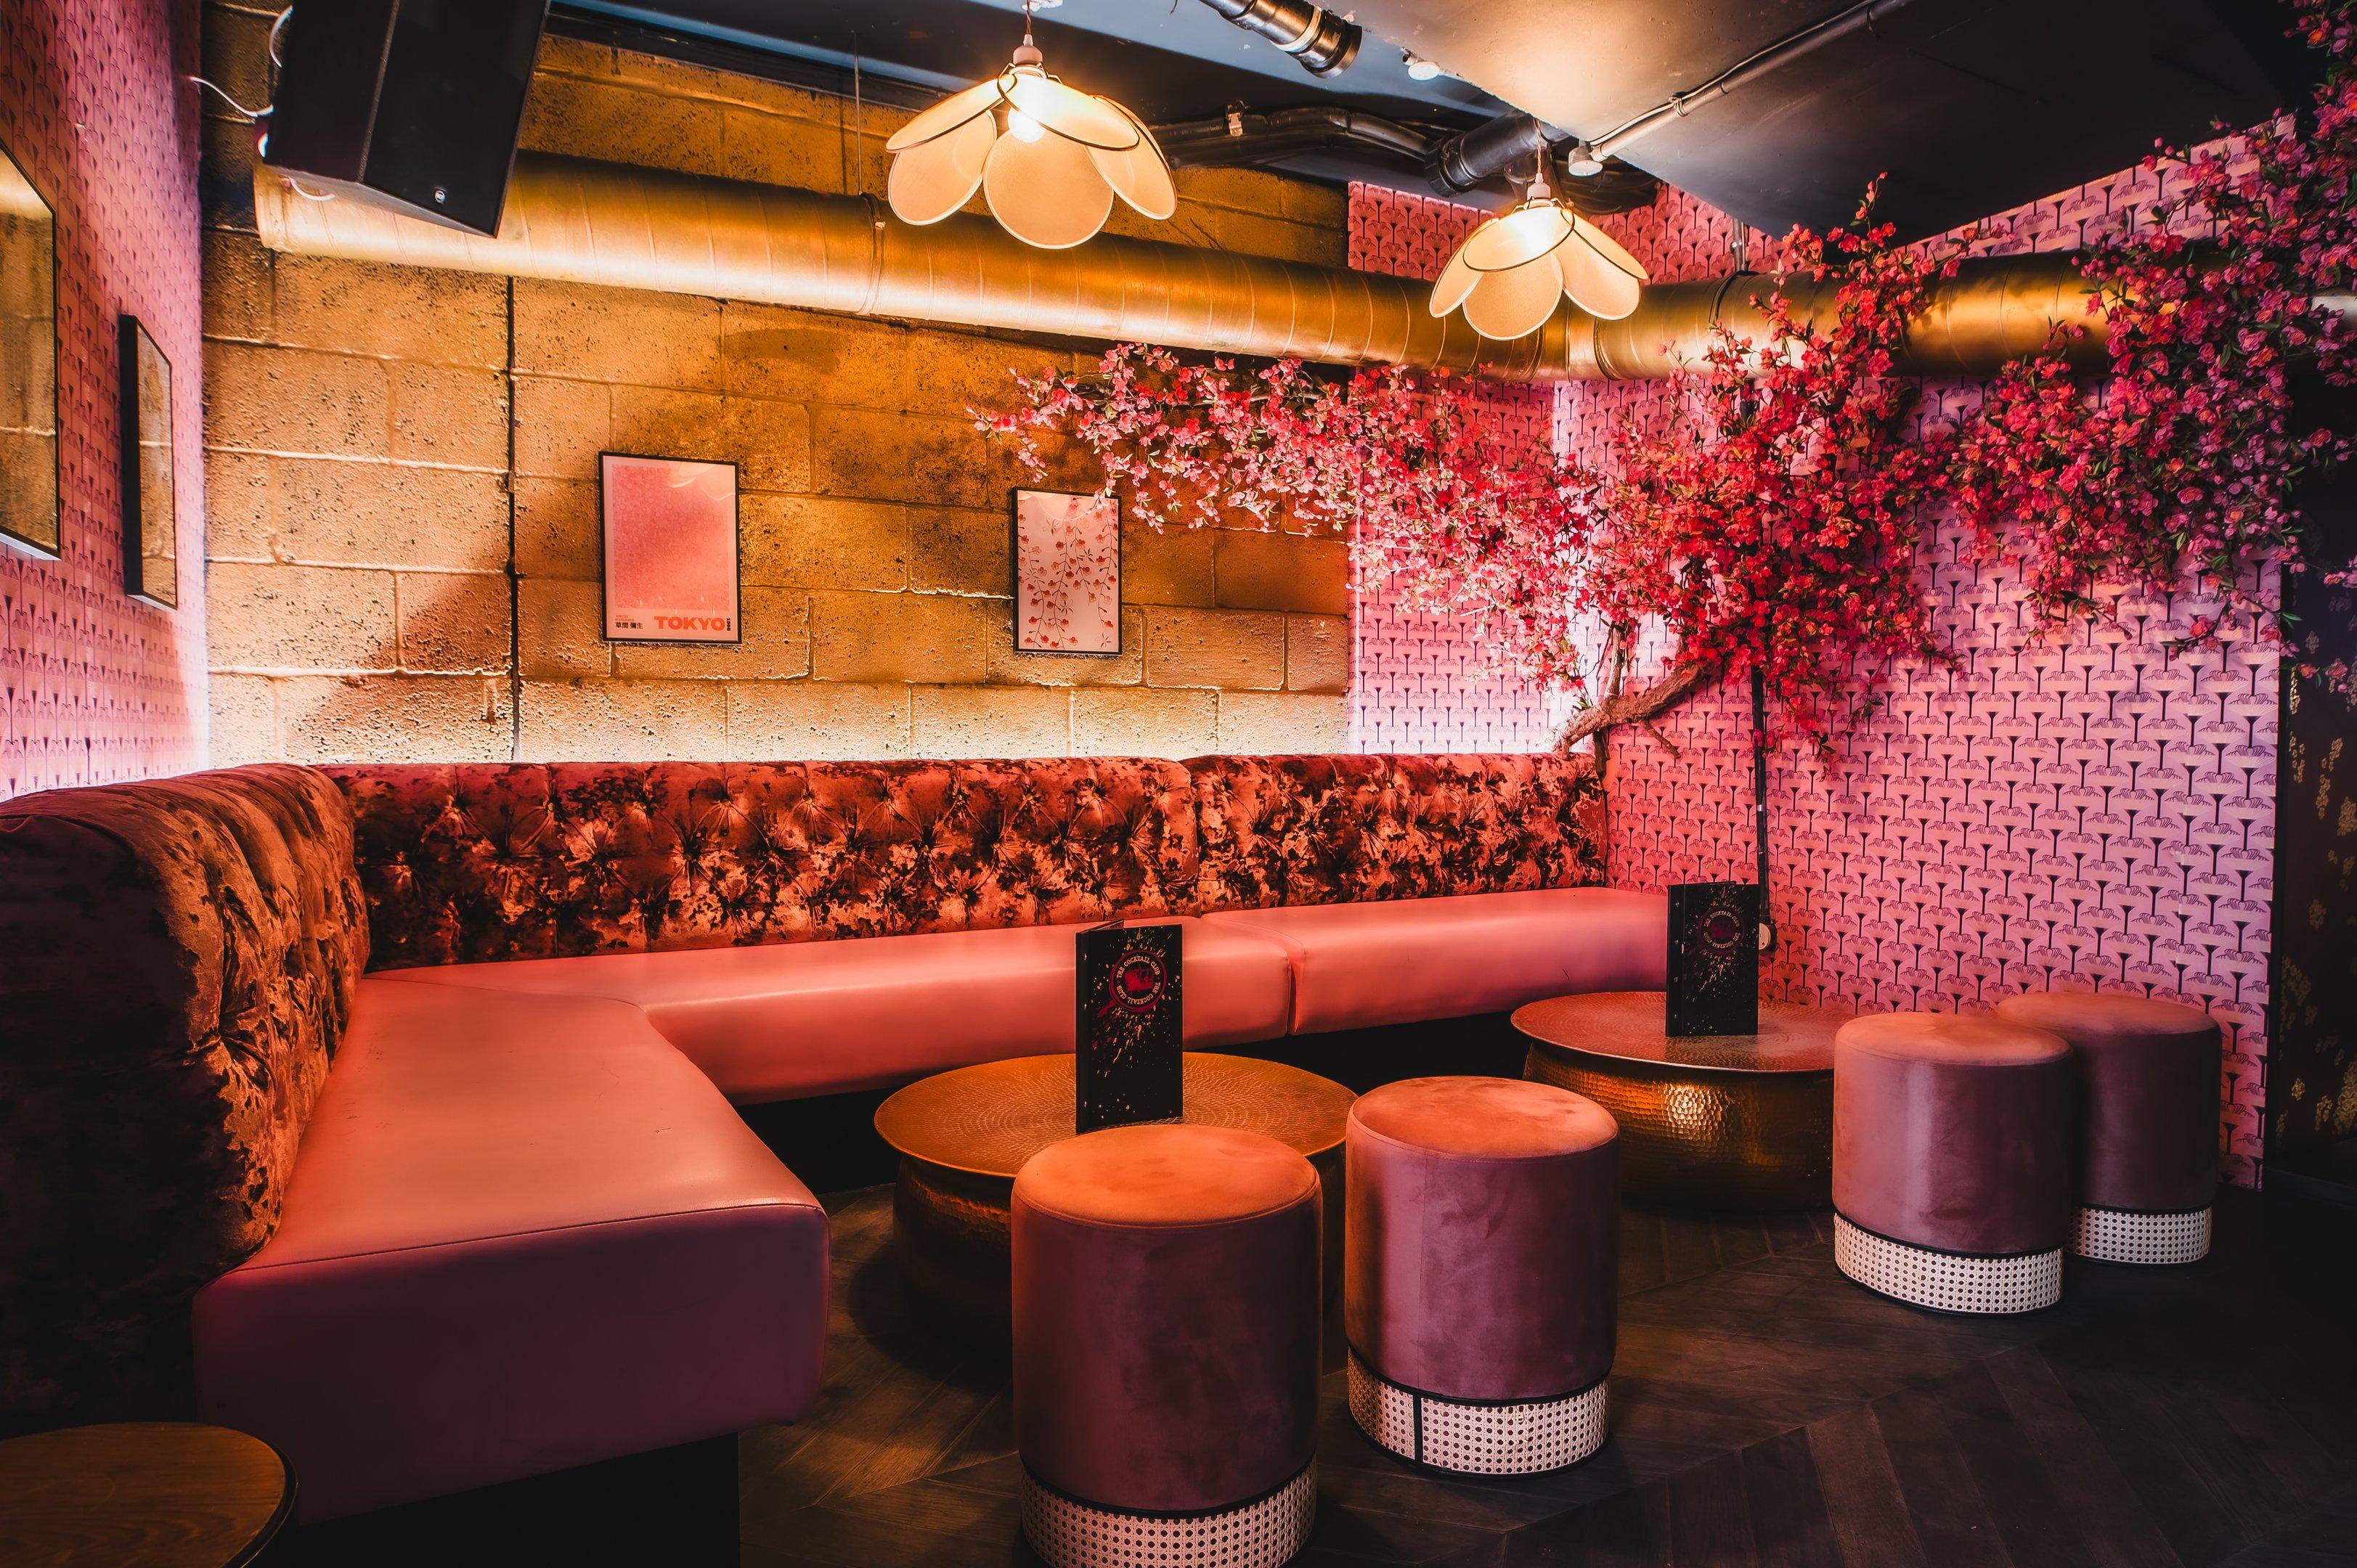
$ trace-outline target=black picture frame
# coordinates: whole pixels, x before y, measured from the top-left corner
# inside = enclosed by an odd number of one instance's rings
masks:
[[[1072,658],[1119,658],[1125,653],[1126,595],[1125,510],[1118,495],[1016,487],[1010,490],[1008,507],[1011,638],[1016,653]],[[1082,650],[1026,647],[1022,626],[1021,506],[1025,496],[1048,496],[1108,501],[1113,505],[1114,535],[1114,640],[1111,650]]]
[[[742,489],[739,465],[734,461],[617,450],[599,451],[597,481],[599,546],[600,640],[633,646],[662,645],[686,648],[733,648],[743,644]],[[612,597],[612,521],[609,510],[608,462],[614,459],[640,462],[690,465],[728,471],[730,491],[731,619],[734,635],[728,638],[688,638],[615,634]]]
[[[175,393],[173,365],[136,316],[125,313],[118,320],[120,418],[120,481],[125,594],[168,609],[178,607],[177,479],[178,456],[174,443]],[[158,490],[165,508],[158,531],[169,544],[168,553],[149,549],[150,526],[156,523],[149,490],[150,467],[146,454],[160,447],[163,461]],[[145,398],[145,371],[149,362],[161,370],[162,407],[154,409]],[[153,564],[165,563],[160,572]]]

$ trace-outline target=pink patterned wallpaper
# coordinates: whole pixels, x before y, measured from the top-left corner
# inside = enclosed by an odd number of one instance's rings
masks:
[[[1829,759],[1787,746],[1769,763],[1769,900],[1782,940],[1765,973],[1769,995],[1872,1008],[1977,1008],[2009,992],[2056,986],[2127,989],[2204,1004],[2225,1028],[2220,1149],[2231,1177],[2255,1186],[2260,1173],[2277,693],[2274,656],[2249,646],[2173,658],[2164,645],[2197,607],[2188,601],[2122,602],[2115,623],[2050,631],[2029,622],[2009,570],[1971,562],[1953,532],[1942,530],[1922,565],[1953,666],[1894,668],[1883,709],[1865,718]],[[1614,736],[1609,765],[1612,880],[1626,886],[1752,875],[1755,862],[1749,690],[1730,684],[1668,714],[1657,737],[1633,729]],[[1372,748],[1434,749],[1486,731],[1546,744],[1544,697],[1485,671],[1478,650],[1387,612],[1378,588],[1361,602],[1354,734]],[[1733,265],[1738,225],[1703,203],[1669,192],[1652,209],[1602,221],[1663,280],[1717,274]],[[1473,213],[1377,190],[1353,189],[1353,263],[1430,276]],[[2133,170],[1992,220],[1983,249],[2061,250],[2155,198],[2155,177]],[[1575,383],[1555,395],[1555,439],[1598,452],[1616,421],[1672,418],[1675,400],[1663,384]],[[1773,263],[1773,244],[1758,232],[1741,235],[1753,267]],[[1978,394],[1957,385],[1932,389],[1942,407]],[[1447,720],[1398,720],[1446,705]]]
[[[0,798],[33,789],[175,771],[201,764],[205,755],[199,263],[196,185],[198,116],[188,73],[198,68],[197,0],[8,0],[0,6],[0,140],[57,212],[61,557],[48,560],[0,543]],[[123,311],[140,316],[173,366],[180,579],[177,611],[129,600],[123,592],[117,464],[116,319]]]
[[[1352,602],[1353,675],[1350,697],[1350,744],[1355,751],[1425,753],[1545,749],[1562,727],[1570,707],[1563,698],[1489,669],[1465,626],[1452,620],[1415,613],[1393,602],[1381,584],[1354,579]],[[1426,278],[1437,277],[1457,243],[1484,214],[1455,204],[1355,183],[1351,188],[1349,263],[1354,268]],[[1481,392],[1492,418],[1536,444],[1550,439],[1555,394],[1549,388],[1493,386]]]

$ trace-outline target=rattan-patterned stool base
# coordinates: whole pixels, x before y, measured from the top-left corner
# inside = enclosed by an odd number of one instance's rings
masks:
[[[1551,1400],[1517,1403],[1468,1402],[1409,1390],[1379,1377],[1352,1350],[1348,1362],[1349,1403],[1354,1420],[1372,1441],[1393,1453],[1440,1469],[1469,1475],[1516,1475],[1555,1470],[1587,1458],[1608,1436],[1608,1382],[1602,1381],[1581,1392]]]
[[[1835,1212],[1835,1258],[1838,1270],[1857,1283],[1904,1303],[1943,1312],[1971,1315],[2007,1315],[2039,1310],[2061,1300],[2063,1250],[2008,1256],[1988,1256],[1944,1252],[1902,1243],[1857,1227]]]
[[[2169,1213],[2149,1213],[2090,1207],[2079,1208],[2070,1251],[2081,1258],[2109,1262],[2147,1265],[2187,1264],[2205,1257],[2212,1247],[2212,1208]]]
[[[1315,1463],[1274,1492],[1254,1501],[1218,1512],[1173,1515],[1104,1509],[1073,1499],[1036,1480],[1026,1468],[1021,1478],[1021,1521],[1024,1537],[1049,1568],[1276,1568],[1296,1555],[1307,1541],[1316,1513]]]

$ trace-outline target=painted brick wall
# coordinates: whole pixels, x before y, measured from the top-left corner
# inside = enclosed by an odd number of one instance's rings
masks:
[[[1954,664],[1894,668],[1884,709],[1864,719],[1829,759],[1790,746],[1770,758],[1769,898],[1782,940],[1765,977],[1769,995],[1869,1008],[1980,1008],[2006,993],[2060,984],[2180,997],[2208,1007],[2227,1032],[2222,1075],[2222,1159],[2235,1180],[2259,1177],[2276,753],[2276,669],[2270,654],[2246,647],[2172,658],[2165,644],[2199,607],[2183,600],[2121,604],[2115,623],[2051,631],[2029,623],[2010,571],[1972,562],[1954,531],[1943,529],[1927,550],[1921,575]],[[1706,693],[1664,718],[1658,737],[1632,729],[1615,736],[1609,763],[1612,880],[1624,886],[1753,875],[1749,692],[1733,685]],[[1501,726],[1539,711],[1539,697],[1483,671],[1478,651],[1438,639],[1413,643],[1422,668],[1371,643],[1361,629],[1353,713],[1395,711],[1417,689],[1447,692],[1461,727]],[[1669,192],[1652,209],[1602,221],[1664,282],[1726,272],[1740,238],[1752,265],[1772,264],[1774,245],[1700,202]],[[2134,170],[1992,220],[1983,250],[2064,250],[2155,199],[2154,178]],[[1659,384],[1570,384],[1557,392],[1555,437],[1566,447],[1600,454],[1615,423],[1674,418],[1674,392]],[[1354,191],[1352,236],[1382,234],[1381,252],[1420,274],[1437,267],[1466,218]],[[1952,410],[1978,393],[1971,387],[1936,387],[1933,398]],[[1667,650],[1656,637],[1645,652],[1655,669]]]
[[[49,560],[0,543],[0,795],[170,772],[201,764],[206,745],[202,488],[195,89],[180,78],[195,68],[197,23],[195,0],[9,0],[0,6],[0,139],[57,214],[60,555]],[[177,611],[133,601],[123,593],[117,433],[116,320],[123,311],[141,316],[173,366],[180,575]]]
[[[843,757],[1339,748],[1349,662],[1342,542],[1226,530],[1162,535],[1133,526],[1126,540],[1123,654],[1107,660],[1013,652],[1007,493],[1019,473],[972,428],[964,409],[1007,394],[1010,370],[1077,365],[1076,356],[1001,339],[716,300],[274,256],[251,232],[251,134],[222,114],[208,137],[207,328],[217,368],[205,443],[214,503],[214,709],[223,758]],[[544,46],[522,133],[527,146],[829,190],[884,188],[883,141],[902,116],[772,84],[552,37]],[[608,645],[600,638],[595,463],[600,448],[728,459],[740,465],[745,645],[731,649]],[[1181,171],[1178,216],[1156,226],[1123,210],[1113,229],[1259,253],[1340,262],[1344,205],[1340,193],[1245,171]],[[272,7],[214,3],[207,11],[208,69],[249,102],[270,91],[262,43]],[[1093,488],[1095,474],[1075,468],[1066,488]]]

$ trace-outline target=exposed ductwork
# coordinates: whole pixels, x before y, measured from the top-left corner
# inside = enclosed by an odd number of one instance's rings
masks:
[[[1513,113],[1500,116],[1438,144],[1428,153],[1424,171],[1435,188],[1448,194],[1475,189],[1494,177],[1525,168],[1533,170],[1552,153],[1553,139],[1544,126],[1528,113]]]
[[[1700,361],[1717,323],[1756,338],[1765,324],[1751,297],[1771,285],[1759,274],[1649,286],[1631,317],[1604,323],[1566,306],[1537,334],[1504,344],[1480,338],[1459,315],[1433,317],[1423,281],[1105,234],[1068,251],[1024,246],[985,218],[963,213],[922,230],[891,221],[875,200],[530,153],[518,156],[499,235],[483,237],[345,199],[311,200],[266,166],[255,170],[257,227],[267,246],[290,252],[721,297],[844,314],[1340,364],[1393,363],[1522,381],[1658,379]],[[2099,361],[2102,322],[2085,310],[2091,289],[2066,254],[1966,260],[1954,278],[1941,282],[1907,342],[1901,368],[1922,374],[1980,377],[2045,346],[2058,322],[2091,324],[2072,352]],[[1833,308],[1834,285],[1791,277],[1782,285],[1798,316]],[[2357,321],[2357,298],[2335,303]]]
[[[1267,39],[1293,57],[1311,74],[1322,77],[1337,74],[1347,69],[1358,54],[1364,35],[1356,24],[1308,0],[1202,0],[1203,4],[1236,26]]]
[[[1403,172],[1424,176],[1436,188],[1453,195],[1476,190],[1512,199],[1520,188],[1502,175],[1503,162],[1485,175],[1466,167],[1458,144],[1481,135],[1487,126],[1465,132],[1432,124],[1399,121],[1332,103],[1262,111],[1235,108],[1222,118],[1155,124],[1151,132],[1173,166],[1273,166],[1310,155],[1367,159]],[[1555,156],[1567,178],[1555,182],[1562,199],[1588,217],[1628,211],[1650,204],[1659,193],[1659,180],[1617,160],[1584,177],[1571,179],[1560,151]],[[1458,172],[1447,177],[1434,171],[1444,163]]]
[[[266,166],[255,171],[256,226],[271,248],[302,253],[730,298],[827,311],[1110,341],[1142,340],[1184,349],[1337,363],[1397,363],[1468,371],[1487,366],[1517,380],[1565,375],[1571,358],[1567,320],[1515,344],[1489,343],[1458,317],[1435,318],[1425,306],[1429,287],[1412,280],[1104,233],[1071,250],[1044,251],[1019,242],[986,217],[964,212],[922,229],[896,222],[877,200],[525,152],[517,156],[500,233],[490,238],[445,228],[348,199],[309,200]]]

